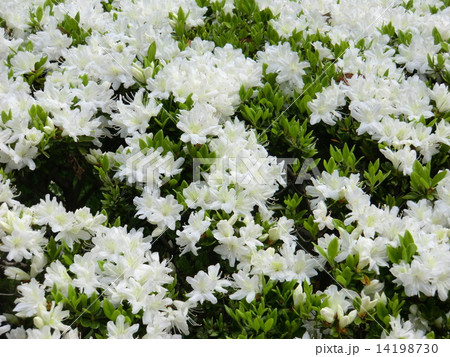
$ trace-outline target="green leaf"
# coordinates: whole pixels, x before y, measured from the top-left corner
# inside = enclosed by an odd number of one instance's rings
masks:
[[[389,258],[392,263],[397,264],[400,262],[402,255],[402,249],[399,247],[395,248],[391,246],[387,246],[387,254]]]
[[[252,323],[252,327],[256,332],[257,333],[258,333],[261,327],[260,320],[259,322],[260,318],[255,318],[257,319],[254,319]]]
[[[440,34],[437,28],[435,26],[432,31],[433,36],[434,38],[435,44],[441,44],[439,43],[443,42],[442,36]]]
[[[377,316],[383,321],[385,317],[389,317],[389,312],[386,307],[384,303],[380,301],[377,304]]]
[[[12,113],[11,108],[8,112],[8,114],[4,111],[1,112],[1,116],[3,124],[6,124],[7,121],[12,120]]]
[[[272,280],[267,281],[269,282],[263,284],[263,294],[264,296],[268,294],[272,289],[275,284],[276,283]]]
[[[354,256],[352,255],[348,255],[346,259],[346,263],[347,267],[352,268],[354,268],[356,263],[355,260]]]
[[[154,61],[156,53],[157,47],[155,42],[152,42],[152,43],[149,47],[147,51],[147,59],[150,63]]]
[[[111,320],[116,320],[114,319],[113,318],[113,314],[115,311],[115,309],[111,302],[110,302],[106,299],[104,299],[103,302],[103,310],[105,314],[105,316],[109,318]]]
[[[80,322],[83,327],[88,328],[90,327],[90,320],[86,318],[82,317],[81,316]]]
[[[328,260],[328,256],[324,249],[316,244],[314,243],[313,243],[318,252],[324,257]]]
[[[446,177],[447,171],[442,171],[438,173],[433,177],[431,184],[432,184],[432,187],[434,187],[444,178]]]
[[[69,300],[73,303],[77,300],[77,294],[75,290],[72,285],[69,284],[68,289],[68,296]]]
[[[323,162],[323,164],[327,172],[331,174],[332,173],[337,169],[335,168],[337,168],[335,159],[332,156],[328,161],[328,163],[325,159]]]
[[[37,18],[38,22],[42,22],[41,21],[43,17],[43,8],[40,6],[39,6],[36,11],[36,20]]]
[[[87,306],[88,298],[86,294],[82,294],[81,297],[81,304],[83,308],[86,308]]]
[[[411,244],[414,244],[414,240],[411,234],[407,229],[403,237],[400,236],[400,241],[403,246],[406,247]]]
[[[121,219],[119,215],[114,222],[113,225],[113,227],[120,227],[121,225]]]
[[[102,167],[106,173],[110,168],[110,162],[107,154],[104,154],[102,158]]]
[[[65,264],[69,266],[73,264],[73,263],[72,259],[68,256],[64,254],[62,257],[63,260]]]
[[[234,320],[238,320],[237,319],[236,315],[231,308],[225,305],[225,307],[224,305],[225,310],[230,317]]]
[[[339,246],[339,242],[337,237],[336,237],[329,243],[328,248],[328,258],[330,262],[334,262],[334,258],[338,255]]]
[[[336,275],[336,279],[344,288],[347,287],[347,281],[342,275],[338,275],[337,277]]]
[[[263,329],[265,333],[266,333],[271,330],[272,327],[274,323],[274,319],[271,318],[269,319],[265,322],[264,327]]]

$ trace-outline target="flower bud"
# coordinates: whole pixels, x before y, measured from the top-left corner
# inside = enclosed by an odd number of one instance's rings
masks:
[[[30,273],[31,277],[34,277],[38,274],[43,271],[47,263],[47,259],[45,255],[43,254],[39,254],[37,255],[33,255]]]
[[[275,242],[280,239],[280,231],[279,227],[274,227],[270,229],[269,230],[268,235],[269,233],[269,239],[271,242]]]
[[[267,239],[269,235],[268,234],[264,234],[259,237],[258,238],[259,241],[263,242]]]
[[[4,272],[5,276],[6,276],[10,279],[22,281],[25,280],[29,280],[31,279],[30,275],[21,269],[16,267],[7,267]]]
[[[341,329],[345,327],[354,321],[357,315],[357,311],[356,310],[352,310],[348,315],[344,315],[339,317],[339,326]]]
[[[140,66],[135,63],[133,63],[131,69],[132,74],[134,78],[138,81],[142,83],[145,83],[146,81],[146,77],[144,71]]]
[[[324,307],[326,308],[322,308],[320,311],[321,316],[329,323],[332,323],[335,319],[335,315],[336,315],[335,311],[328,307]]]
[[[40,329],[44,326],[44,322],[41,317],[36,316],[35,318],[34,316],[33,322],[36,327],[36,328]]]
[[[375,307],[378,301],[378,299],[371,300],[369,296],[364,296],[361,300],[361,304],[359,308],[359,315],[362,316],[366,314],[372,309]]]
[[[306,300],[306,293],[303,292],[303,289],[301,284],[300,283],[294,291],[293,294],[294,306],[297,307],[301,304],[305,304],[304,303]]]

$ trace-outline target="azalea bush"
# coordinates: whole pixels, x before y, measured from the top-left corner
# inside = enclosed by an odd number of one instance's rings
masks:
[[[450,0],[371,1],[345,0],[166,0],[2,0],[0,10],[0,336],[12,338],[449,338],[448,292],[450,288],[450,112]]]

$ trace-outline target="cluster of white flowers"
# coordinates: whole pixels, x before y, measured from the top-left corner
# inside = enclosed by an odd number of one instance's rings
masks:
[[[286,185],[282,164],[258,141],[257,134],[234,115],[241,102],[240,91],[263,87],[263,66],[267,73],[274,73],[282,93],[288,98],[304,90],[305,69],[311,66],[296,53],[292,34],[314,35],[325,40],[312,43],[321,60],[336,60],[332,64],[343,76],[322,89],[308,105],[311,124],[335,125],[345,117],[342,112],[347,106],[351,119],[358,123],[356,134],[366,135],[380,144],[380,151],[403,175],[411,175],[415,159],[427,164],[442,149],[450,145],[450,125],[444,114],[450,110],[450,93],[446,84],[438,82],[431,89],[426,82],[434,72],[429,63],[441,61],[444,69],[450,72],[450,57],[441,44],[435,42],[436,31],[448,45],[450,8],[442,9],[440,0],[415,1],[412,10],[406,9],[403,1],[311,0],[300,1],[256,0],[260,9],[270,9],[276,17],[269,22],[283,41],[276,44],[268,42],[253,60],[230,44],[220,47],[213,42],[195,38],[182,51],[172,33],[178,15],[187,15],[184,30],[203,25],[207,9],[199,7],[195,0],[110,0],[111,11],[104,11],[105,2],[98,0],[69,0],[49,6],[45,0],[26,0],[21,7],[16,0],[3,0],[0,5],[0,49],[0,251],[12,265],[4,270],[7,278],[20,281],[14,311],[19,318],[32,318],[34,328],[12,328],[0,314],[0,333],[10,338],[44,338],[79,337],[62,302],[49,302],[54,287],[67,298],[73,288],[89,297],[100,294],[102,302],[117,308],[127,302],[135,315],[141,312],[139,322],[120,314],[106,324],[109,338],[131,338],[139,332],[147,338],[188,336],[190,310],[205,302],[218,303],[218,294],[252,303],[262,291],[264,275],[275,282],[298,281],[293,300],[296,306],[307,298],[301,286],[323,271],[327,259],[301,249],[293,219],[277,218],[270,205],[280,186]],[[358,255],[357,269],[380,273],[380,269],[388,270],[408,296],[423,295],[447,301],[450,288],[450,173],[436,185],[436,200],[407,201],[405,209],[375,206],[364,191],[358,175],[341,176],[337,170],[314,178],[307,188],[314,219],[320,229],[335,230],[318,238],[318,247],[327,252],[331,241],[338,239],[337,264]],[[116,178],[140,192],[133,200],[135,216],[149,224],[151,235],[127,226],[110,227],[104,214],[94,214],[86,207],[68,212],[62,203],[48,195],[30,208],[19,203],[10,179],[2,174],[26,168],[36,170],[36,159],[54,140],[90,141],[98,148],[85,157],[98,166],[99,158],[106,158]],[[201,241],[208,232],[215,245],[212,251],[237,272],[221,278],[220,264],[210,265],[186,280],[192,289],[177,300],[169,289],[177,272],[174,265],[151,250],[154,237],[163,235],[169,229],[181,254],[202,254]],[[321,318],[344,329],[358,317],[374,311],[378,301],[385,303],[384,282],[373,279],[360,293],[330,285],[323,291]],[[199,175],[177,195],[163,195],[161,188],[182,172],[187,160],[163,146],[154,147],[156,133],[148,133],[153,120],[166,110],[161,102],[172,100],[179,103],[194,103],[171,117],[182,154],[201,147],[212,155],[192,162]],[[430,329],[414,311],[407,321],[391,316],[391,332],[382,336],[422,338]],[[390,263],[387,248],[398,248],[408,230],[418,250],[409,262]],[[82,245],[83,252],[63,260],[46,261],[50,244],[66,252]],[[116,134],[125,143],[114,152],[102,152],[102,139]],[[348,210],[339,228],[330,210],[330,202],[341,202]],[[383,26],[389,24],[406,38],[403,44],[380,32]],[[64,21],[79,28],[77,36],[71,36],[61,25]],[[305,323],[306,336],[321,337],[321,331]],[[350,47],[336,57],[334,47],[345,41]],[[157,45],[151,64],[146,62],[150,45]],[[219,211],[227,213],[227,219],[211,219]],[[227,0],[224,9],[231,14],[235,4]],[[30,16],[39,8],[43,13],[31,23]],[[185,224],[181,223],[184,212],[190,213]],[[430,13],[431,5],[441,10]],[[118,94],[133,92],[131,97]]]
[[[0,210],[0,235],[2,244],[0,249],[8,253],[6,260],[21,262],[25,260],[31,261],[31,272],[26,272],[17,267],[7,267],[4,274],[14,280],[31,280],[18,286],[20,296],[16,301],[14,311],[18,317],[32,317],[35,328],[26,330],[19,328],[11,330],[7,335],[12,338],[27,338],[50,336],[57,338],[65,335],[76,337],[78,332],[70,329],[70,325],[62,323],[69,317],[69,312],[63,309],[62,303],[48,305],[46,297],[55,286],[67,298],[70,285],[89,296],[100,291],[116,307],[126,301],[130,304],[134,314],[143,309],[142,321],[147,330],[146,338],[171,337],[174,330],[188,334],[187,315],[191,303],[171,299],[165,286],[173,281],[172,271],[166,260],[160,260],[158,253],[151,253],[151,238],[143,236],[142,230],[132,229],[128,232],[127,227],[108,228],[103,225],[106,217],[102,215],[92,216],[87,208],[68,213],[61,204],[47,196],[41,203],[28,209],[18,204],[10,207],[4,202]],[[82,255],[76,253],[68,270],[59,259],[48,265],[42,249],[48,242],[44,235],[48,226],[56,234],[55,241],[62,240],[69,248],[80,239],[84,240],[89,239],[92,243],[92,247]],[[115,326],[108,324],[109,337],[116,338],[122,335],[132,337],[138,325],[128,335],[118,327],[123,322],[119,315]],[[39,282],[34,278],[43,271],[45,276],[45,281]],[[10,329],[4,325],[0,331],[6,332]]]
[[[425,164],[429,162],[443,144],[448,145],[450,138],[450,125],[444,120],[437,120],[433,127],[424,125],[419,119],[433,117],[431,100],[439,101],[442,112],[450,110],[447,104],[450,100],[450,94],[447,87],[443,84],[436,84],[433,90],[428,89],[423,81],[416,75],[400,81],[378,77],[368,74],[364,76],[354,76],[347,80],[348,85],[343,82],[324,89],[308,106],[312,111],[311,120],[312,124],[322,121],[333,126],[342,116],[337,110],[346,104],[345,97],[351,100],[349,107],[353,119],[360,123],[357,132],[360,136],[367,133],[374,139],[387,147],[381,150],[385,157],[390,160],[395,168],[407,175],[411,174],[414,161],[420,156]]]
[[[221,116],[228,117],[232,115],[240,102],[239,91],[242,85],[246,89],[259,86],[261,82],[262,68],[254,60],[245,57],[240,49],[235,49],[228,44],[222,48],[215,47],[214,43],[197,38],[192,41],[190,46],[171,61],[153,78],[147,80],[147,88],[152,91],[152,95],[161,98],[167,98],[171,92],[177,101],[184,102],[191,93],[194,102],[213,106]]]
[[[183,157],[176,160],[172,152],[164,153],[163,147],[141,149],[140,143],[145,143],[153,138],[153,133],[149,134],[137,134],[133,137],[129,137],[125,140],[128,146],[119,148],[117,152],[112,155],[105,154],[112,157],[110,158],[119,166],[114,176],[125,181],[130,185],[135,184],[140,184],[152,190],[157,190],[173,176],[181,172],[181,167],[184,161]]]
[[[14,78],[9,78],[7,69],[0,63],[0,105],[2,116],[0,123],[0,163],[6,164],[4,169],[7,171],[28,167],[32,169],[36,168],[33,160],[38,155],[38,151],[37,147],[44,136],[44,132],[34,127],[30,128],[31,120],[30,115],[28,112],[31,106],[35,104],[36,100],[31,97],[29,85],[25,82],[21,76]]]
[[[398,247],[400,243],[400,237],[408,230],[411,234],[417,247],[417,253],[409,265],[403,261],[398,264],[393,264],[390,270],[396,278],[395,282],[404,286],[407,296],[417,295],[421,292],[427,296],[433,296],[437,293],[442,302],[447,300],[450,283],[450,270],[447,263],[450,256],[450,248],[448,242],[450,231],[450,222],[448,213],[450,209],[448,193],[449,189],[450,177],[447,169],[447,177],[436,186],[437,198],[433,203],[424,199],[418,202],[407,201],[408,208],[400,213],[398,207],[391,208],[387,207],[380,208],[370,203],[370,196],[361,189],[358,177],[354,174],[349,178],[339,176],[337,169],[333,174],[323,173],[319,179],[312,178],[313,185],[307,187],[307,192],[316,199],[311,201],[314,208],[315,221],[324,227],[332,228],[332,217],[327,214],[327,203],[335,201],[344,201],[349,211],[344,222],[346,226],[351,224],[355,227],[350,233],[343,228],[339,228],[339,253],[335,259],[337,263],[345,260],[349,254],[359,254],[358,269],[366,268],[379,273],[380,267],[390,267],[387,251],[387,247]],[[319,238],[318,245],[326,251],[330,242],[337,236],[333,234],[325,234],[324,238]]]
[[[429,162],[443,144],[448,146],[450,137],[450,125],[440,115],[450,110],[450,92],[444,83],[436,83],[432,89],[427,87],[425,75],[432,74],[428,58],[436,63],[438,55],[442,57],[444,69],[450,70],[450,58],[439,44],[434,45],[433,29],[438,31],[444,42],[450,37],[444,20],[449,14],[448,9],[432,14],[420,11],[411,12],[395,5],[383,19],[385,25],[391,21],[396,31],[410,32],[412,36],[411,45],[392,44],[389,36],[368,30],[382,24],[367,26],[368,31],[364,36],[367,46],[362,50],[355,46],[356,41],[349,40],[350,46],[336,62],[336,70],[343,72],[342,80],[323,89],[308,106],[311,111],[311,125],[321,121],[332,126],[343,117],[339,110],[348,105],[352,119],[356,120],[359,124],[356,132],[360,135],[368,134],[386,147],[380,151],[391,161],[395,168],[408,175],[412,172],[412,165],[417,158],[421,158],[424,163]],[[436,117],[434,124],[429,126],[424,125],[423,120]],[[340,3],[354,6],[365,6],[352,1],[344,1]],[[345,13],[354,15],[354,11],[338,13]],[[360,17],[358,23],[363,24]]]
[[[271,73],[277,73],[277,77],[276,80],[285,94],[292,94],[295,89],[299,93],[304,85],[302,77],[305,73],[304,68],[309,67],[309,63],[305,61],[301,62],[297,53],[291,50],[289,43],[283,43],[285,44],[274,46],[266,46],[265,51],[258,53],[259,61],[268,65],[266,72]]]
[[[311,111],[311,125],[322,121],[331,126],[343,118],[340,110],[348,105],[351,117],[358,122],[357,135],[367,134],[384,146],[381,152],[393,164],[394,168],[409,176],[412,172],[414,162],[419,159],[424,163],[430,162],[433,156],[450,142],[450,125],[443,117],[450,109],[450,93],[446,85],[437,83],[431,89],[426,86],[427,75],[432,74],[428,58],[435,62],[438,54],[443,57],[445,69],[450,69],[450,57],[433,38],[433,29],[438,31],[444,41],[448,40],[448,8],[434,14],[429,13],[428,5],[440,7],[440,1],[427,1],[421,6],[415,2],[413,11],[408,11],[400,6],[394,6],[383,19],[384,24],[392,23],[396,31],[410,32],[412,36],[409,44],[392,44],[388,36],[375,33],[369,28],[364,29],[364,36],[350,36],[350,47],[336,63],[336,68],[344,74],[341,80],[322,90],[308,106]],[[450,272],[448,268],[450,223],[448,217],[450,211],[447,194],[448,170],[446,177],[435,187],[439,192],[434,202],[424,199],[418,202],[407,201],[407,209],[400,211],[398,207],[377,207],[370,202],[370,196],[362,191],[358,176],[341,177],[336,170],[332,174],[322,173],[306,191],[314,198],[311,202],[315,220],[319,225],[319,229],[334,229],[333,218],[327,209],[332,201],[344,202],[349,211],[343,224],[356,226],[351,232],[338,227],[339,254],[335,258],[336,263],[344,261],[348,255],[359,254],[358,269],[366,268],[379,273],[380,267],[388,267],[395,278],[394,283],[404,286],[407,296],[419,295],[432,296],[437,295],[441,301],[447,301],[450,284]],[[390,265],[386,247],[398,247],[400,243],[399,237],[409,230],[418,249],[410,263],[402,262]],[[403,322],[398,317],[391,317],[391,333],[382,336],[393,338],[423,338],[430,326],[419,325],[409,321]],[[334,25],[328,34],[334,42],[336,38],[337,21],[345,20],[347,27],[350,16],[355,18],[353,10],[336,13],[330,12],[330,22]],[[325,234],[317,244],[326,251],[335,234]],[[339,318],[341,324],[340,311],[322,310],[325,319]],[[356,41],[363,38],[370,39],[370,44],[361,50],[355,46]],[[351,4],[359,9],[367,4],[343,1],[344,6]],[[364,12],[376,18],[377,10]],[[424,125],[426,119],[435,119],[431,125]],[[373,23],[362,21],[357,16],[359,24]]]
[[[157,115],[163,105],[156,103],[155,99],[151,97],[146,100],[144,97],[144,90],[140,89],[136,94],[133,101],[128,104],[128,105],[122,102],[117,102],[117,107],[118,111],[111,116],[111,123],[114,127],[119,128],[119,132],[120,136],[125,137],[137,133],[144,134],[148,128],[149,120]]]
[[[203,207],[209,209],[221,209],[228,213],[232,212],[250,216],[254,206],[258,206],[260,212],[267,218],[271,216],[271,212],[267,208],[267,202],[278,189],[279,184],[284,184],[283,171],[283,164],[277,162],[276,158],[269,155],[263,146],[258,143],[255,132],[246,130],[244,123],[236,119],[232,121],[227,121],[223,127],[217,129],[208,144],[209,149],[216,154],[217,159],[207,159],[198,161],[199,166],[206,165],[212,165],[209,171],[204,173],[201,180],[192,182],[184,191],[184,195],[189,199],[188,206],[192,208]],[[229,188],[230,184],[234,187]]]
[[[0,103],[1,111],[11,115],[10,120],[0,122],[0,163],[6,163],[6,170],[20,169],[24,167],[35,168],[34,160],[38,154],[38,146],[46,133],[50,134],[55,126],[61,131],[61,135],[71,137],[76,142],[81,135],[96,138],[109,134],[106,118],[97,112],[111,114],[113,110],[118,112],[109,123],[113,126],[121,128],[121,135],[145,131],[146,115],[152,116],[158,113],[159,107],[152,98],[143,106],[141,93],[137,94],[134,102],[129,106],[110,100],[121,84],[126,88],[134,84],[133,74],[137,65],[136,57],[141,58],[146,51],[150,40],[156,41],[158,45],[157,58],[171,58],[179,53],[176,41],[172,39],[169,12],[176,12],[181,5],[189,13],[188,26],[201,25],[204,9],[198,7],[194,0],[188,1],[177,0],[160,2],[130,1],[119,1],[115,5],[122,10],[119,21],[114,21],[114,12],[108,13],[103,11],[101,2],[96,0],[62,2],[52,7],[46,6],[39,24],[41,30],[28,37],[30,11],[35,12],[39,6],[43,7],[45,1],[28,1],[27,6],[16,6],[15,1],[3,1],[0,5],[0,17],[5,20],[14,38],[0,27]],[[71,46],[72,41],[58,25],[68,16],[75,18],[77,13],[81,16],[78,25],[85,31],[91,30],[92,34],[86,38],[86,45]],[[45,58],[44,68],[48,73],[44,88],[33,93],[21,75],[34,72],[36,63]],[[32,105],[40,105],[48,115],[47,120],[40,129],[32,122],[28,111]],[[18,49],[25,39],[29,40],[33,50]],[[9,57],[13,76],[8,76],[9,69],[4,62]],[[170,56],[164,52],[171,48]],[[83,74],[87,76],[85,80],[80,79]],[[58,63],[63,57],[65,62]],[[150,20],[146,15],[152,15]]]

